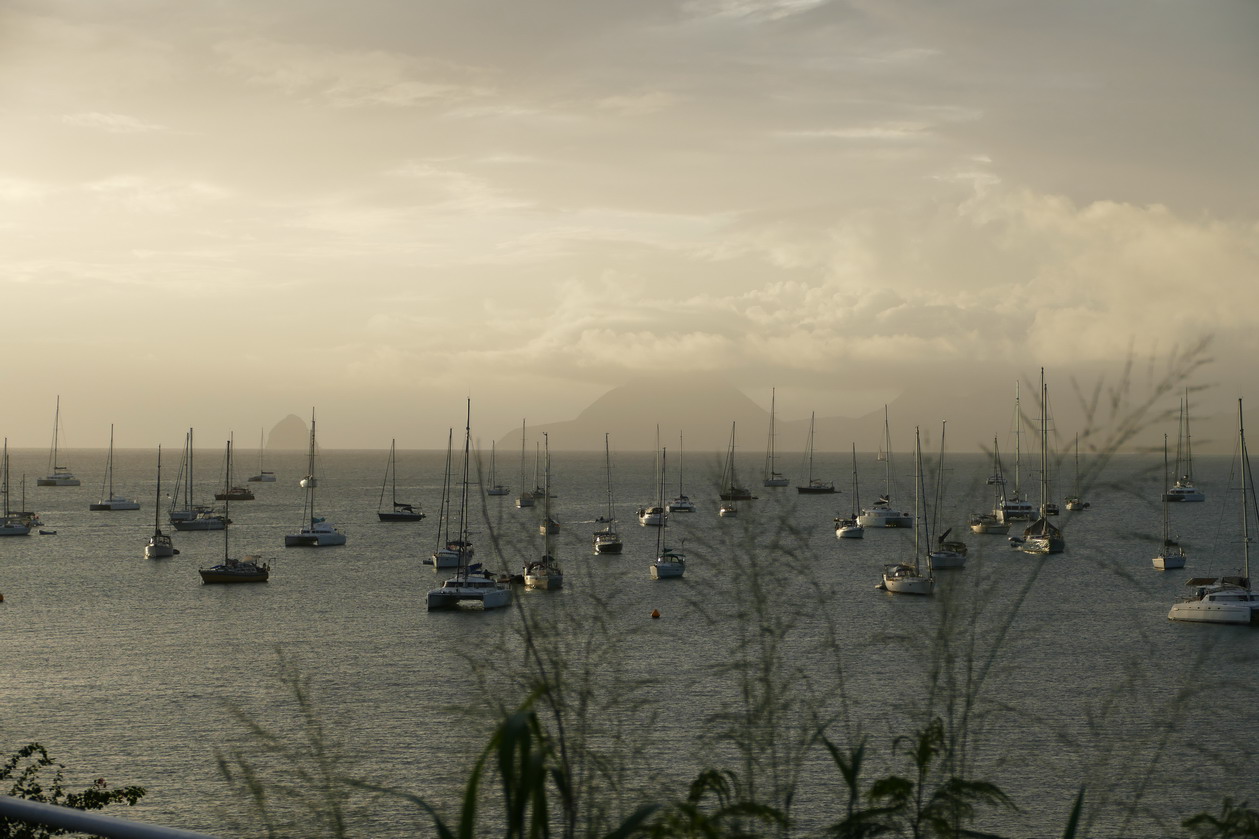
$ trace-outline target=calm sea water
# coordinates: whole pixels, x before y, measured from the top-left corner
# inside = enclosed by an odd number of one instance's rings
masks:
[[[766,606],[758,619],[786,625],[781,676],[794,696],[809,695],[819,712],[841,715],[879,751],[922,719],[928,670],[942,659],[933,641],[947,611],[959,660],[988,670],[971,748],[978,772],[1000,782],[1022,809],[1015,818],[987,823],[1025,836],[1060,833],[1076,789],[1087,783],[1095,836],[1167,835],[1180,818],[1259,789],[1259,732],[1255,687],[1259,634],[1244,628],[1181,625],[1165,618],[1188,576],[1231,572],[1241,563],[1238,528],[1225,498],[1229,459],[1199,458],[1197,475],[1209,501],[1173,509],[1174,527],[1191,554],[1188,569],[1159,573],[1150,566],[1160,525],[1161,458],[1121,458],[1088,494],[1092,510],[1062,516],[1069,551],[1043,561],[1009,549],[1003,537],[964,535],[972,554],[966,569],[941,573],[940,593],[930,600],[897,597],[875,590],[882,564],[908,557],[910,531],[868,532],[864,541],[836,541],[831,518],[850,507],[848,454],[817,454],[814,474],[835,481],[846,493],[819,497],[761,488],[736,520],[716,517],[717,455],[687,454],[681,485],[701,506],[694,516],[675,516],[668,536],[692,555],[683,581],[651,581],[648,572],[657,533],[636,523],[632,510],[656,497],[652,455],[614,454],[615,499],[627,546],[620,557],[593,557],[589,538],[607,497],[602,453],[553,456],[554,512],[564,525],[555,549],[568,574],[563,592],[520,592],[522,612],[568,629],[566,643],[600,637],[598,667],[641,689],[597,730],[627,730],[642,749],[638,763],[649,776],[685,781],[712,757],[713,716],[739,697],[732,676],[721,668],[739,655],[737,642],[756,637],[751,588]],[[215,766],[215,750],[250,744],[233,707],[279,729],[292,722],[276,650],[306,676],[321,717],[362,776],[408,789],[450,808],[488,729],[466,713],[485,704],[484,679],[467,665],[470,656],[505,674],[521,669],[516,608],[481,614],[426,612],[425,594],[438,578],[420,559],[436,548],[445,452],[398,452],[399,497],[422,503],[430,518],[416,525],[376,521],[387,452],[324,452],[319,509],[350,536],[344,548],[284,550],[282,535],[300,524],[303,454],[268,455],[275,484],[251,484],[259,500],[233,504],[232,554],[259,553],[273,565],[269,585],[229,587],[201,586],[196,569],[223,556],[220,533],[174,533],[180,556],[155,562],[142,557],[154,517],[154,452],[117,452],[115,489],[143,504],[140,512],[88,512],[101,492],[104,452],[76,450],[62,456],[84,482],[80,488],[35,488],[47,452],[12,452],[14,507],[26,474],[26,502],[56,534],[0,539],[1,744],[7,754],[29,740],[40,740],[85,785],[96,777],[150,788],[133,818],[225,835],[249,835],[234,824],[244,804],[228,794]],[[536,511],[516,511],[512,497],[488,498],[472,529],[481,559],[509,571],[542,551]],[[962,532],[965,513],[991,506],[986,457],[950,455],[940,524]],[[809,764],[797,813],[805,832],[832,819],[837,775],[817,759]],[[365,819],[359,835],[411,836],[426,823],[413,810],[390,802]],[[222,453],[198,452],[198,491],[205,500],[221,480]],[[881,492],[883,465],[860,454],[862,498]],[[912,506],[909,456],[897,456],[898,505]],[[519,463],[499,455],[499,480],[520,489]],[[253,452],[238,455],[238,483],[256,468]],[[165,452],[164,486],[172,485],[178,453]],[[799,455],[786,455],[779,468],[800,480]],[[670,452],[669,497],[678,490],[677,458]],[[749,454],[742,470],[756,487],[757,458]],[[494,559],[489,531],[500,537],[505,559]]]

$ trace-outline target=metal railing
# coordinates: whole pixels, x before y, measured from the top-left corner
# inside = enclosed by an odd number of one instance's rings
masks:
[[[217,839],[209,835],[175,828],[144,824],[106,815],[0,795],[0,817],[16,821],[73,831],[111,839]]]

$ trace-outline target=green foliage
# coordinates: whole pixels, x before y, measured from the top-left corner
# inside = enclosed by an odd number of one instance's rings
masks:
[[[1248,808],[1248,802],[1236,804],[1227,796],[1223,801],[1220,816],[1216,817],[1207,813],[1201,813],[1186,820],[1182,824],[1192,835],[1196,839],[1256,839],[1259,835],[1259,811]]]
[[[141,786],[110,788],[102,777],[80,792],[67,792],[65,784],[64,765],[53,760],[41,743],[30,743],[11,755],[0,768],[0,786],[8,795],[32,801],[84,810],[98,810],[112,804],[134,805],[147,791]],[[68,831],[4,819],[0,819],[0,839],[41,839],[48,836],[65,835]]]
[[[1000,806],[1015,809],[1014,804],[996,784],[959,777],[948,772],[948,746],[942,721],[937,717],[914,735],[896,738],[892,752],[900,752],[909,758],[911,771],[906,775],[893,774],[874,780],[863,794],[861,787],[861,772],[866,749],[864,741],[846,752],[824,737],[823,741],[841,775],[847,797],[847,807],[843,818],[829,827],[828,834],[839,839],[866,839],[883,836],[937,837],[941,839],[983,836],[967,827],[977,817],[979,808]],[[863,798],[870,806],[860,806]]]

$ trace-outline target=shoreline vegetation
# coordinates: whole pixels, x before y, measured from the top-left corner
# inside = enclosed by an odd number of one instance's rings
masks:
[[[1022,801],[1003,789],[1002,777],[1018,771],[1005,755],[994,760],[990,746],[1021,714],[992,689],[993,676],[1038,577],[1035,569],[1012,602],[993,602],[982,591],[951,589],[931,598],[920,624],[880,641],[892,662],[888,677],[902,680],[904,702],[887,710],[889,735],[867,729],[854,709],[850,653],[810,567],[815,562],[796,524],[784,517],[767,533],[726,530],[715,544],[686,546],[696,557],[717,556],[731,569],[714,590],[689,601],[698,614],[737,616],[719,667],[693,676],[713,696],[713,709],[689,745],[688,775],[663,776],[646,733],[661,710],[643,701],[653,688],[651,676],[630,665],[629,650],[642,639],[616,636],[601,619],[600,591],[582,592],[593,604],[588,623],[574,628],[557,612],[530,611],[516,598],[494,654],[455,645],[477,694],[450,715],[461,728],[450,771],[463,779],[461,796],[451,801],[426,794],[424,779],[366,777],[359,768],[359,744],[339,742],[333,725],[321,716],[314,686],[282,648],[277,650],[278,698],[264,710],[234,709],[244,735],[218,752],[218,767],[232,794],[223,799],[224,825],[235,821],[240,836],[285,837],[365,837],[382,809],[413,824],[415,834],[460,839],[493,834],[531,838],[730,837],[989,837],[1046,835],[1022,821],[1033,808],[1063,837],[1150,835],[1149,767],[1172,759],[1177,709],[1201,696],[1206,686],[1194,683],[1197,662],[1185,662],[1185,684],[1150,707],[1151,727],[1139,737],[1084,740],[1069,731],[1044,748],[1083,751],[1088,770]],[[1104,483],[1112,454],[1176,412],[1165,404],[1206,364],[1200,347],[1171,359],[1154,394],[1133,404],[1125,381],[1078,394],[1091,423],[1081,435],[1095,453],[1079,480],[1083,493]],[[1259,836],[1259,812],[1236,794],[1248,788],[1245,777],[1196,812],[1157,821],[1157,835],[1206,839]],[[1120,673],[1113,684],[1098,682],[1087,731],[1104,732],[1115,704],[1143,700],[1140,673]],[[528,546],[498,529],[483,502],[481,513],[493,566],[518,568]],[[1039,556],[1034,567],[1062,561]],[[1208,636],[1198,655],[1212,655]],[[1227,751],[1212,758],[1227,765]]]

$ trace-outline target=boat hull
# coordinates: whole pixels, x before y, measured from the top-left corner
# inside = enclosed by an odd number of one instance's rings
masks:
[[[295,534],[285,534],[284,541],[284,547],[323,547],[344,545],[347,541],[345,535],[335,530],[321,531],[302,530]]]
[[[796,487],[798,494],[834,494],[836,491],[833,484],[809,484],[811,485],[799,486]]]
[[[873,509],[865,512],[858,516],[857,521],[862,527],[887,528],[907,528],[913,526],[914,519],[912,515],[899,511],[879,509]]]
[[[421,512],[383,512],[378,512],[378,520],[384,522],[417,522],[425,519],[425,514]]]
[[[427,609],[431,611],[454,609],[470,604],[478,604],[485,610],[506,607],[511,603],[512,596],[510,587],[497,584],[487,580],[483,583],[463,584],[455,580],[448,580],[442,587],[429,592],[427,598]]]
[[[229,559],[226,563],[206,569],[199,569],[203,584],[229,584],[262,583],[269,581],[269,566],[265,563],[260,565],[253,562],[241,562]]]
[[[97,502],[89,504],[89,511],[132,511],[140,509],[140,504],[134,500],[112,498]]]
[[[1243,603],[1230,604],[1226,603],[1214,603],[1206,601],[1192,601],[1173,604],[1167,617],[1174,621],[1240,625],[1259,625],[1259,608],[1253,608]]]
[[[1151,560],[1154,568],[1160,570],[1171,570],[1184,568],[1186,564],[1186,555],[1182,552],[1175,553],[1169,552],[1164,552],[1156,556]]]
[[[81,486],[81,481],[71,476],[48,476],[50,477],[38,478],[36,481],[36,486],[49,487],[76,487]]]
[[[207,517],[196,518],[189,520],[178,519],[172,520],[172,524],[175,529],[179,531],[219,531],[225,529],[227,522],[223,517],[217,516]]]
[[[1170,502],[1205,502],[1205,494],[1196,488],[1188,487],[1173,487],[1164,494],[1163,500]]]

